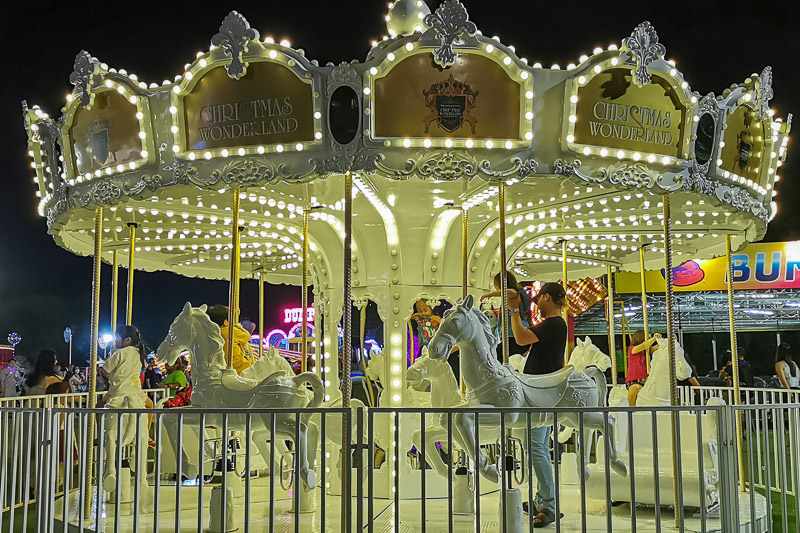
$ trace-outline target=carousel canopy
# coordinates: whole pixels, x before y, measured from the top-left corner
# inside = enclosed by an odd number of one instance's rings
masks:
[[[469,285],[486,288],[499,267],[497,186],[506,182],[507,247],[510,266],[524,278],[560,278],[564,242],[570,277],[598,276],[607,268],[639,270],[639,248],[649,269],[663,266],[662,199],[671,198],[675,254],[703,260],[724,254],[724,235],[731,234],[734,250],[762,237],[777,208],[773,198],[787,147],[790,120],[781,120],[770,107],[773,75],[769,66],[716,95],[695,92],[666,52],[653,26],[644,21],[622,40],[562,66],[531,64],[512,47],[481,33],[458,0],[445,0],[433,13],[423,1],[398,0],[386,15],[389,37],[374,43],[366,59],[321,66],[289,42],[264,38],[235,10],[226,16],[207,49],[188,59],[176,78],[154,84],[81,50],[75,60],[71,90],[58,120],[36,106],[23,108],[40,211],[58,245],[80,255],[92,254],[94,209],[104,207],[104,261],[116,250],[129,253],[128,225],[137,224],[137,268],[209,278],[228,278],[234,191],[241,197],[242,277],[264,272],[268,281],[298,284],[303,212],[310,209],[310,269],[313,283],[340,287],[343,240],[343,174],[354,175],[353,284],[357,288],[399,285],[424,287],[461,286],[462,212],[467,212]]]

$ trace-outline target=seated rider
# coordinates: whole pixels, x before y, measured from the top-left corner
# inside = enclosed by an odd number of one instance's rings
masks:
[[[420,350],[424,347],[428,345],[435,332],[438,328],[441,322],[441,318],[433,313],[433,309],[429,305],[427,299],[420,299],[414,305],[415,312],[411,317],[417,324],[417,331]]]
[[[655,349],[657,340],[662,336],[658,333],[647,339],[643,330],[637,330],[633,335],[628,351],[628,367],[626,377],[626,386],[628,390],[628,402],[630,406],[635,406],[637,394],[643,387],[648,377],[647,366],[647,360]]]
[[[119,326],[116,331],[115,342],[116,350],[111,354],[103,365],[103,369],[108,377],[108,390],[104,397],[98,402],[101,407],[106,406],[110,408],[145,408],[149,400],[141,389],[140,373],[145,359],[145,352],[138,329],[134,326]]]
[[[254,361],[250,351],[249,343],[251,338],[251,334],[239,324],[235,324],[233,330],[233,353],[230,359],[230,365],[240,374],[246,369],[253,365]],[[212,321],[219,326],[222,337],[225,342],[223,344],[223,350],[227,361],[229,356],[228,351],[229,321],[228,323],[229,308],[223,305],[215,305],[207,310],[207,314]]]

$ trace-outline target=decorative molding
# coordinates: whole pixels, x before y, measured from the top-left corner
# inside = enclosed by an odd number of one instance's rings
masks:
[[[481,171],[487,176],[498,179],[505,179],[513,176],[522,181],[529,176],[535,174],[538,167],[538,161],[531,159],[524,160],[516,157],[512,159],[513,166],[510,169],[497,171],[491,169],[490,162],[485,160],[481,162]]]
[[[199,174],[197,168],[191,163],[177,159],[173,159],[172,164],[163,169],[172,172],[172,183],[184,185],[191,184],[201,188],[208,188],[218,183],[219,179],[218,177],[209,176],[208,178],[202,178]]]
[[[263,182],[270,182],[275,181],[278,177],[278,172],[273,162],[264,156],[257,156],[249,158],[240,158],[232,160],[220,169],[214,170],[210,175],[210,179],[216,184],[220,179],[228,185],[245,186]]]
[[[659,39],[655,30],[647,20],[636,26],[631,35],[623,40],[623,44],[633,56],[636,62],[636,67],[634,81],[637,85],[642,86],[648,84],[651,80],[651,74],[647,71],[648,66],[656,60],[663,58],[666,52],[665,47],[659,43]]]
[[[222,47],[231,58],[231,63],[225,66],[229,77],[239,80],[246,73],[247,63],[243,61],[242,56],[248,49],[250,42],[259,39],[259,32],[251,27],[246,18],[234,10],[229,13],[222,22],[218,33],[211,38],[211,45],[218,47]]]
[[[720,184],[715,189],[715,197],[722,202],[730,205],[734,208],[741,211],[748,212],[761,219],[767,221],[770,214],[768,209],[763,206],[759,200],[751,195],[744,189],[739,187]]]
[[[719,118],[720,109],[719,108],[719,102],[713,93],[709,93],[701,98],[698,92],[694,94],[698,99],[697,109],[698,111],[697,115],[701,117],[708,112],[712,115],[716,122]]]
[[[331,149],[332,154],[326,159],[317,158],[310,160],[314,167],[314,171],[321,176],[325,176],[333,173],[342,174],[349,171],[358,171],[373,172],[378,169],[377,164],[381,156],[378,151],[361,148],[355,143],[343,146],[332,142]]]
[[[600,169],[599,176],[599,181],[603,181],[608,180],[609,183],[625,187],[646,188],[651,188],[659,177],[659,173],[652,170],[646,165],[642,163],[634,163],[622,162],[624,163],[613,164],[608,167]]]
[[[140,180],[132,185],[123,184],[122,189],[125,194],[131,196],[136,196],[147,190],[147,191],[154,192],[165,184],[162,177],[159,173],[152,175],[143,175]]]
[[[95,79],[95,74],[99,66],[99,62],[95,59],[86,51],[82,49],[76,56],[74,63],[73,72],[69,75],[69,80],[75,87],[77,91],[77,96],[79,97],[81,106],[86,107],[91,103],[91,92]]]
[[[357,61],[351,62],[342,62],[338,65],[334,66],[330,74],[330,81],[334,83],[328,83],[328,95],[332,94],[333,90],[340,84],[359,84],[361,81],[361,76],[356,69],[354,65]]]
[[[424,25],[434,31],[440,42],[440,46],[434,51],[434,62],[444,68],[454,65],[456,54],[452,46],[458,42],[463,42],[464,35],[473,36],[477,33],[477,26],[470,21],[466,8],[457,0],[444,0],[435,12],[425,16],[423,20]]]
[[[759,98],[758,102],[759,108],[759,112],[758,116],[759,120],[764,120],[769,111],[769,102],[774,97],[774,93],[772,85],[772,80],[773,78],[771,66],[766,66],[759,76]]]

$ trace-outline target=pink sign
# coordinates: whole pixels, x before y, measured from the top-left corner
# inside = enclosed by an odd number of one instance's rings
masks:
[[[302,307],[298,308],[288,308],[284,309],[284,323],[289,324],[293,324],[297,323],[302,322]],[[307,320],[309,323],[313,323],[315,316],[315,309],[312,307],[307,307]]]

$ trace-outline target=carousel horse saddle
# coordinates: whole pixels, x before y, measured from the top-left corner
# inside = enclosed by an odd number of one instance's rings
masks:
[[[542,407],[558,405],[569,387],[574,388],[595,389],[594,381],[576,372],[573,367],[569,366],[552,373],[543,375],[523,375],[521,380],[524,386],[523,391],[527,401],[531,405]]]

